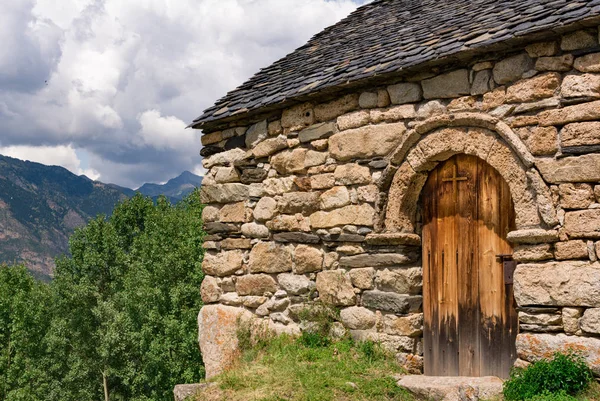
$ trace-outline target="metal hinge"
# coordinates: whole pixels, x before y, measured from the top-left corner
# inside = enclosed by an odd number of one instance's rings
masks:
[[[513,278],[517,263],[513,258],[513,254],[502,254],[500,255],[496,255],[496,257],[500,258],[503,264],[504,282],[505,285],[513,284],[514,279]]]

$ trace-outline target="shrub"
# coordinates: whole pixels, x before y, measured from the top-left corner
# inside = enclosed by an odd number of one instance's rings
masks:
[[[555,353],[553,360],[543,360],[535,362],[524,369],[514,369],[511,373],[510,379],[504,383],[504,395],[507,401],[519,401],[528,400],[535,396],[546,397],[555,396],[564,398],[540,398],[536,400],[566,401],[569,395],[574,395],[586,389],[593,379],[593,374],[580,355],[572,353],[567,354]]]
[[[528,401],[578,401],[576,398],[562,391],[558,393],[549,393],[547,391],[540,395],[537,395],[529,399]]]
[[[319,332],[313,332],[303,331],[299,339],[300,343],[306,347],[310,348],[314,348],[325,347],[329,346],[331,342],[328,337]]]

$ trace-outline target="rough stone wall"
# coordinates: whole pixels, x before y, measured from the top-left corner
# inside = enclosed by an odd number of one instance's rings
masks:
[[[348,94],[327,102],[298,104],[267,120],[208,133],[202,137],[207,173],[202,186],[203,216],[207,233],[203,266],[206,276],[200,292],[205,305],[200,316],[200,343],[206,359],[215,362],[206,368],[209,377],[227,366],[237,340],[210,336],[215,324],[234,326],[237,316],[254,316],[274,330],[295,333],[300,331],[300,311],[316,300],[341,308],[339,331],[348,330],[353,337],[375,339],[394,351],[412,372],[422,369],[422,271],[420,260],[419,194],[429,172],[440,161],[460,152],[477,155],[496,168],[509,184],[517,215],[517,230],[509,234],[519,264],[515,276],[515,297],[519,307],[520,332],[517,344],[521,364],[570,346],[583,351],[596,373],[600,374],[600,205],[600,53],[596,28],[564,34],[561,38],[532,44],[507,55],[474,60],[460,68],[439,73],[429,70],[388,85]]]

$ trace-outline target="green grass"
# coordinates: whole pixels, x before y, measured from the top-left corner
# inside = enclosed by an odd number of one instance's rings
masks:
[[[357,343],[349,339],[335,341],[319,339],[313,334],[295,339],[288,336],[283,336],[263,341],[244,351],[238,366],[234,369],[213,379],[217,385],[202,395],[197,401],[218,401],[222,400],[241,401],[329,401],[360,401],[364,400],[383,401],[391,400],[400,401],[414,401],[414,397],[396,385],[396,381],[392,376],[402,373],[402,369],[396,362],[394,357],[372,342]]]

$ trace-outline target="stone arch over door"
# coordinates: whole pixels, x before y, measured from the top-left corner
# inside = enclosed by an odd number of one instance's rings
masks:
[[[392,166],[397,169],[388,187],[380,190],[388,193],[387,205],[381,210],[383,226],[378,230],[388,232],[415,233],[418,204],[421,191],[429,174],[439,163],[457,154],[465,154],[475,156],[483,160],[500,173],[503,179],[508,183],[515,208],[517,230],[555,227],[558,222],[549,189],[534,166],[534,159],[517,135],[504,123],[489,115],[473,113],[461,113],[454,115],[445,115],[432,118],[419,124],[405,135],[400,145],[389,157]]]

